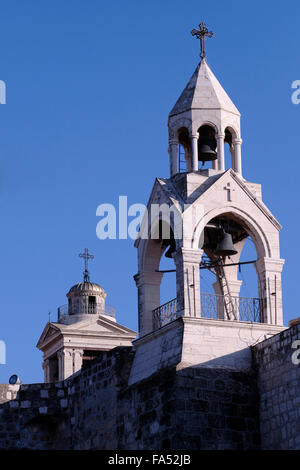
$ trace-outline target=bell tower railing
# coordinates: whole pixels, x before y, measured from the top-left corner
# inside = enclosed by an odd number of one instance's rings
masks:
[[[244,297],[231,297],[235,314],[235,319],[238,321],[256,323],[262,323],[263,302],[260,298]],[[200,293],[201,311],[201,318],[213,319],[217,320],[236,321],[231,319],[226,318],[226,310],[227,300],[225,296],[207,293]],[[179,317],[177,310],[177,299],[175,298],[168,302],[153,310],[153,329],[159,328],[174,320]]]
[[[177,312],[177,299],[175,298],[168,302],[153,310],[153,329],[157,329],[174,320],[178,317]]]

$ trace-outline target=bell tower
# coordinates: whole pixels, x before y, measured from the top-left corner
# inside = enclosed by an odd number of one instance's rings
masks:
[[[138,292],[139,336],[134,342],[136,352],[130,380],[131,384],[150,375],[162,367],[176,364],[178,368],[201,366],[211,366],[244,369],[251,367],[251,353],[250,346],[283,330],[281,274],[284,262],[280,257],[279,234],[281,226],[263,202],[260,184],[247,181],[242,174],[241,136],[240,113],[213,73],[206,60],[205,39],[214,36],[202,22],[197,29],[192,30],[191,34],[201,40],[201,61],[171,111],[168,118],[170,178],[156,178],[139,236],[135,242],[138,252],[138,272],[135,277]],[[166,250],[166,256],[173,258],[176,275],[176,297],[161,306],[160,289],[162,277],[168,273],[160,269],[160,260]],[[253,263],[257,274],[257,298],[240,297],[241,280],[237,277],[240,265]],[[200,271],[207,269],[216,277],[213,285],[214,293],[205,292],[200,281]],[[252,241],[256,250],[256,258],[245,262],[240,259],[247,238]],[[232,162],[229,168],[225,167],[224,145],[229,147]]]
[[[205,37],[212,37],[213,33],[208,31],[204,23],[200,23],[199,30],[195,29],[190,32],[201,41],[201,60],[191,78],[170,113],[168,123],[169,135],[170,177],[176,174],[182,169],[178,166],[182,163],[178,159],[178,146],[182,146],[187,171],[199,171],[199,160],[203,164],[208,161],[212,161],[212,169],[225,171],[224,142],[229,144],[231,155],[231,167],[237,174],[242,175],[241,152],[241,145],[240,114],[235,106],[212,72],[206,60],[205,43]]]

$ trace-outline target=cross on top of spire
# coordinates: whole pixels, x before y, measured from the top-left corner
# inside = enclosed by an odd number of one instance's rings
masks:
[[[214,32],[209,31],[204,22],[199,23],[199,30],[195,29],[194,28],[191,32],[192,36],[196,36],[197,39],[200,39],[200,46],[201,50],[200,51],[200,56],[203,60],[206,56],[205,45],[205,41],[206,37],[210,38],[214,36]]]
[[[94,259],[94,256],[88,252],[88,248],[84,248],[84,252],[79,254],[79,257],[83,258],[84,260],[85,269],[83,273],[84,281],[84,282],[88,282],[90,281],[90,277],[88,269],[88,262],[90,259]]]

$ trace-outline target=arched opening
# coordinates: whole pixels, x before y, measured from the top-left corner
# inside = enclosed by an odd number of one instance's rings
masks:
[[[89,295],[88,298],[88,314],[92,314],[96,313],[96,296],[94,295]]]
[[[188,128],[182,127],[177,131],[178,141],[178,171],[181,172],[187,172],[191,171],[191,145]]]
[[[209,168],[212,168],[212,162],[217,161],[217,144],[216,133],[215,129],[211,126],[207,124],[201,126],[198,130],[199,137],[198,140],[198,161],[202,162],[201,170]]]
[[[176,297],[176,269],[173,257],[170,257],[168,254],[170,250],[170,246],[167,246],[161,257],[159,266],[159,270],[164,272],[161,283],[160,290],[160,305],[166,304]]]
[[[232,168],[234,169],[235,168],[234,159],[234,148],[233,141],[236,136],[236,135],[235,131],[231,128],[230,127],[226,127],[225,131],[224,144],[225,168],[226,169]]]
[[[176,243],[171,225],[163,220],[159,220],[157,224],[153,224],[154,229],[152,229],[150,238],[146,241],[146,245],[144,253],[144,262],[142,283],[139,286],[142,301],[139,306],[141,317],[141,329],[147,331],[159,328],[170,321],[176,312],[176,284],[175,265],[173,255],[176,251]]]
[[[211,219],[204,229],[199,241],[199,248],[203,249],[204,253],[200,267],[201,303],[201,316],[208,318],[213,318],[255,322],[263,322],[263,306],[259,294],[259,281],[255,267],[255,263],[258,257],[256,248],[251,237],[251,232],[244,222],[232,214],[225,213]]]
[[[242,282],[240,292],[240,297],[253,298],[259,298],[259,288],[258,290],[259,281],[255,267],[254,263],[249,264],[242,264],[238,272],[238,277]],[[256,248],[250,234],[245,241],[241,252],[240,259],[242,263],[246,262],[250,260],[257,260],[257,253]]]
[[[156,242],[160,244],[161,248],[160,247],[161,254],[157,271],[161,273],[162,277],[160,287],[160,302],[158,306],[159,307],[168,303],[176,297],[176,272],[174,260],[173,255],[176,251],[176,244],[173,231],[171,227],[166,221],[160,220],[159,223],[159,238]]]

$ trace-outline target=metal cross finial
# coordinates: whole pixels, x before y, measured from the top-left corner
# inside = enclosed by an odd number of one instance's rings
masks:
[[[214,36],[214,32],[209,31],[204,22],[199,23],[199,30],[195,29],[194,28],[191,32],[192,36],[196,36],[197,39],[200,39],[200,44],[201,48],[200,55],[201,59],[205,58],[206,57],[205,44],[205,38],[208,37],[210,38]]]
[[[90,280],[90,278],[88,268],[88,262],[90,259],[94,259],[94,256],[88,252],[88,248],[85,248],[83,253],[81,253],[80,252],[79,257],[84,258],[85,268],[84,272],[83,273],[84,278],[84,282],[89,282]]]

